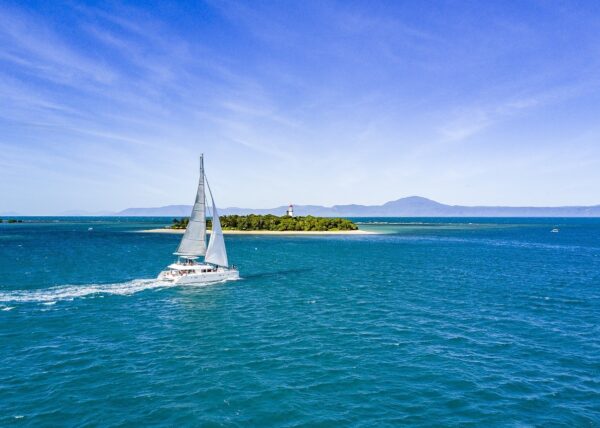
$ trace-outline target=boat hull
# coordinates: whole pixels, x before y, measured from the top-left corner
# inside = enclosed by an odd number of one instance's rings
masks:
[[[204,285],[212,283],[220,282],[239,279],[239,271],[235,269],[220,269],[213,272],[206,272],[190,273],[178,275],[173,275],[172,271],[164,271],[160,273],[157,279],[174,283],[180,285]]]

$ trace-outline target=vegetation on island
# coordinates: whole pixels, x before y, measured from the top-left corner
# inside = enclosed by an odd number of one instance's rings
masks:
[[[290,216],[258,215],[251,214],[246,216],[233,215],[220,216],[221,226],[223,230],[264,231],[345,231],[358,230],[358,227],[351,220],[340,218],[331,218],[307,216],[289,217]],[[180,219],[173,219],[173,223],[169,227],[173,229],[185,229],[189,221],[188,217]],[[208,218],[207,223],[207,229],[212,229],[212,221]]]
[[[8,218],[7,223],[21,223],[24,221],[20,219],[9,219]],[[0,223],[3,223],[4,221],[4,220],[0,218]]]
[[[179,219],[175,218],[172,220],[172,224],[167,228],[174,229],[186,229],[189,222],[189,218],[183,218]]]

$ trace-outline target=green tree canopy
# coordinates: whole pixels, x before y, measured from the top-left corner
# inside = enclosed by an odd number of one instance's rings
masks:
[[[221,225],[224,230],[270,231],[341,231],[358,230],[357,225],[348,219],[306,216],[291,217],[287,216],[263,215],[250,214],[245,216],[233,215],[220,216]],[[185,229],[189,221],[188,217],[180,219],[174,219],[170,228],[177,229]],[[207,222],[207,228],[211,229],[212,225],[210,218]]]

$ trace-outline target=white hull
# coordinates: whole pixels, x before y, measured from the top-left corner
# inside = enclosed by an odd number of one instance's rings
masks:
[[[166,270],[160,273],[157,279],[162,281],[166,281],[181,285],[202,285],[212,283],[239,279],[239,271],[236,269],[224,268],[220,268],[215,271],[209,272],[180,273],[170,270]]]

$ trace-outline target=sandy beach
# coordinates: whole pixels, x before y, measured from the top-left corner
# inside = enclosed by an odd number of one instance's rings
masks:
[[[362,230],[342,231],[259,231],[223,230],[223,234],[234,235],[307,235],[355,235],[376,234],[373,232],[366,231]],[[183,229],[176,229],[161,228],[157,229],[152,229],[137,231],[139,233],[156,233],[179,234],[183,234],[185,230]],[[207,233],[211,233],[210,229]]]

